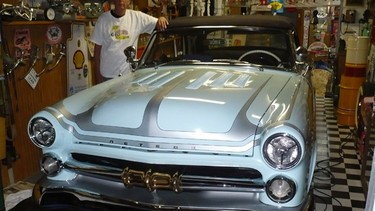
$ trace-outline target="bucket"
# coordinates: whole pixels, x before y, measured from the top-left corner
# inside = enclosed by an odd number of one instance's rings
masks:
[[[339,87],[340,87],[339,98],[337,113],[337,121],[339,125],[355,126],[356,117],[355,117],[357,105],[357,101],[359,90],[359,89],[362,85],[364,83],[365,79],[364,77],[349,77],[345,75],[341,75],[341,81]]]
[[[369,48],[369,37],[367,36],[349,36],[347,40],[346,60],[346,63],[353,64],[367,64],[367,60]]]

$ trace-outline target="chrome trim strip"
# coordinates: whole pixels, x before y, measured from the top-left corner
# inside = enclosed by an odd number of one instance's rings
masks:
[[[160,79],[159,81],[155,83],[150,86],[152,88],[158,88],[162,86],[176,78],[177,78],[185,73],[185,71],[180,71],[182,72],[175,72],[173,73],[169,72],[169,77],[159,78]]]
[[[248,81],[251,77],[250,75],[246,74],[242,74],[238,76],[232,83],[233,86],[237,87],[241,87],[241,88],[245,87]]]
[[[188,89],[194,89],[194,90],[198,89],[202,86],[210,79],[215,75],[217,74],[215,73],[210,71],[208,72],[207,72],[203,75],[191,83],[185,88]]]
[[[131,83],[134,84],[140,84],[140,83],[145,81],[146,80],[147,80],[151,77],[155,76],[157,73],[158,72],[153,72],[137,79],[133,79],[135,80]]]
[[[169,71],[167,72],[165,72],[161,74],[156,74],[156,77],[150,77],[146,80],[139,83],[141,85],[149,85],[157,81],[162,78],[166,77],[167,76],[172,72]]]
[[[225,87],[226,82],[235,74],[231,73],[223,73],[209,85],[211,86],[209,87],[216,88],[221,88]]]

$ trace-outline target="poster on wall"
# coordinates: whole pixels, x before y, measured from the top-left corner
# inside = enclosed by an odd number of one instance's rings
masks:
[[[67,64],[68,72],[67,70],[68,78],[68,95],[72,95],[77,93],[83,90],[88,88],[90,84],[89,76],[90,68],[88,49],[87,43],[85,39],[85,24],[77,23],[72,23],[72,38],[67,40]]]
[[[18,29],[15,31],[14,38],[15,56],[17,59],[23,57],[25,58],[30,56],[31,45],[31,41],[30,30],[28,29]]]

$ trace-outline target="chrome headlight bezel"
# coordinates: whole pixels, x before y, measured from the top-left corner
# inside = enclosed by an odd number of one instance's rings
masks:
[[[30,121],[28,128],[28,133],[31,140],[35,145],[41,148],[44,147],[48,147],[52,145],[55,141],[56,137],[56,133],[55,129],[53,125],[50,121],[45,118],[41,117],[36,117]]]
[[[277,133],[267,138],[263,146],[263,156],[267,163],[272,167],[276,169],[283,170],[290,169],[297,165],[301,159],[302,155],[302,149],[300,144],[298,140],[289,134],[283,133]]]
[[[61,170],[63,168],[62,161],[58,159],[56,155],[51,153],[46,153],[48,154],[43,154],[43,155],[40,161],[41,171],[47,175],[48,176],[56,176]]]

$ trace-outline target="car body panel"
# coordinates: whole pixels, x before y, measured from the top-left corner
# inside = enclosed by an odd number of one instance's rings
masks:
[[[288,65],[277,67],[240,61],[228,60],[197,61],[184,58],[178,61],[148,62],[154,54],[153,46],[163,45],[164,39],[158,39],[193,27],[197,34],[201,28],[209,34],[225,27],[227,34],[247,31],[251,33],[254,29],[248,30],[247,25],[256,26],[258,35],[262,30],[268,33],[274,29],[264,29],[271,25],[269,18],[254,16],[254,20],[249,17],[237,17],[240,28],[233,30],[233,26],[227,26],[229,20],[221,18],[176,19],[165,32],[155,33],[133,73],[113,79],[80,92],[44,109],[33,116],[29,124],[29,134],[33,142],[43,150],[42,169],[48,174],[37,183],[34,189],[35,198],[43,205],[47,206],[49,197],[60,193],[76,197],[79,201],[98,202],[122,208],[129,207],[140,209],[172,209],[205,210],[231,209],[236,210],[298,210],[307,208],[311,199],[311,185],[316,158],[314,92],[307,72],[296,66],[288,68],[295,59],[288,59]],[[268,142],[276,137],[287,137],[295,141],[292,147],[296,161],[291,167],[274,166],[268,159]],[[280,202],[270,198],[270,184],[275,178],[291,184],[290,199]],[[41,119],[44,125],[53,125],[54,141],[45,145],[41,142],[36,141],[37,133],[44,135],[47,130],[38,130],[35,121]],[[178,53],[169,55],[169,59],[179,59],[182,52],[189,49],[190,44],[179,46],[180,41],[190,42],[191,36],[180,40],[180,36],[173,35],[174,50],[182,47]],[[292,26],[282,17],[279,24],[273,28],[284,31],[293,40]],[[216,50],[217,45],[228,45],[215,40],[209,42],[209,50]],[[288,153],[281,155],[281,164],[284,165],[283,159]],[[265,24],[259,25],[259,20],[265,20]],[[289,49],[290,53],[295,53],[296,49]],[[293,44],[284,44],[290,48]],[[207,35],[211,41],[212,35]]]

